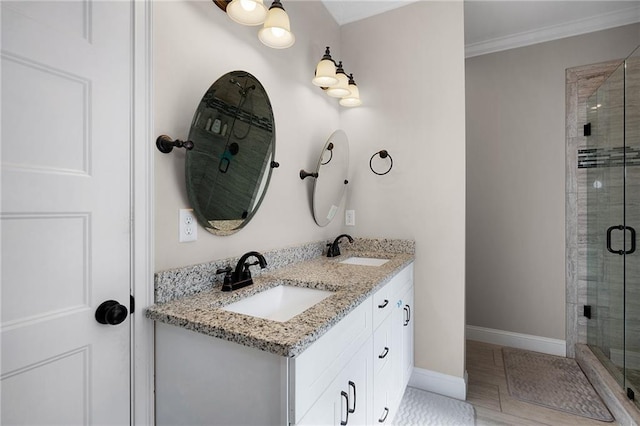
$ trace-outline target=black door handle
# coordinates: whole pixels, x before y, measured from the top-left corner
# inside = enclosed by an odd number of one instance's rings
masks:
[[[608,228],[606,234],[606,246],[608,251],[614,254],[622,255],[635,253],[636,249],[636,232],[634,228],[629,226],[620,225],[616,225]],[[612,249],[611,244],[611,234],[614,229],[621,230],[629,230],[631,233],[631,246],[630,250],[616,250]]]
[[[108,300],[99,305],[95,313],[95,317],[98,322],[102,324],[109,325],[117,325],[121,323],[126,319],[128,312],[127,308],[114,300]]]
[[[626,251],[625,255],[626,254],[631,254],[635,252],[636,248],[636,232],[634,228],[629,226],[626,226],[626,230],[627,228],[631,233],[631,246],[630,250]]]

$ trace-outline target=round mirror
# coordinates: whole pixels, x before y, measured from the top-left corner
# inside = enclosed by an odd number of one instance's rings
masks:
[[[337,212],[347,185],[349,154],[348,140],[345,132],[341,130],[336,130],[329,138],[324,146],[319,159],[316,171],[317,175],[314,183],[313,196],[313,213],[316,223],[320,226],[325,226],[329,224]]]
[[[257,210],[267,190],[272,168],[278,164],[274,162],[275,150],[275,130],[272,108],[266,91],[254,76],[244,71],[233,71],[222,76],[206,91],[194,114],[188,138],[194,143],[194,148],[186,153],[186,183],[188,197],[199,223],[209,231],[217,235],[228,235],[238,231],[250,220]]]

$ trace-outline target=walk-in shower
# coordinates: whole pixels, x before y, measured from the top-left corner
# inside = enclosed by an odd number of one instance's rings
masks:
[[[607,77],[584,104],[586,121],[577,124],[586,141],[586,147],[578,149],[578,215],[579,239],[584,239],[580,255],[586,266],[582,284],[586,289],[586,303],[579,314],[585,318],[587,344],[637,407],[640,400],[640,245],[640,152],[640,46]]]

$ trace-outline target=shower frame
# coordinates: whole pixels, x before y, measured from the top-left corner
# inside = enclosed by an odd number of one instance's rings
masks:
[[[589,304],[587,293],[588,284],[587,275],[587,226],[586,204],[587,174],[585,169],[578,170],[578,151],[587,147],[587,137],[583,125],[588,122],[587,115],[587,104],[589,99],[606,80],[612,74],[623,64],[624,59],[566,69],[566,252],[566,332],[567,356],[576,358],[602,396],[618,420],[626,419],[639,424],[640,412],[635,405],[627,399],[623,388],[615,386],[619,383],[598,360],[591,349],[586,346],[588,340],[587,331],[588,313],[583,308]]]

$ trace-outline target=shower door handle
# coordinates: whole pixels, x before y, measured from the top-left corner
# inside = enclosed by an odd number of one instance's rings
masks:
[[[630,250],[626,251],[625,254],[631,254],[635,252],[636,248],[636,232],[634,228],[629,226],[625,226],[627,227],[625,228],[631,232],[631,246]]]
[[[619,225],[608,227],[606,235],[606,246],[608,251],[614,254],[622,255],[635,253],[636,247],[636,233],[635,229],[629,226]],[[631,247],[629,251],[623,250],[613,250],[611,246],[611,234],[614,229],[623,230],[629,230],[631,233]]]

